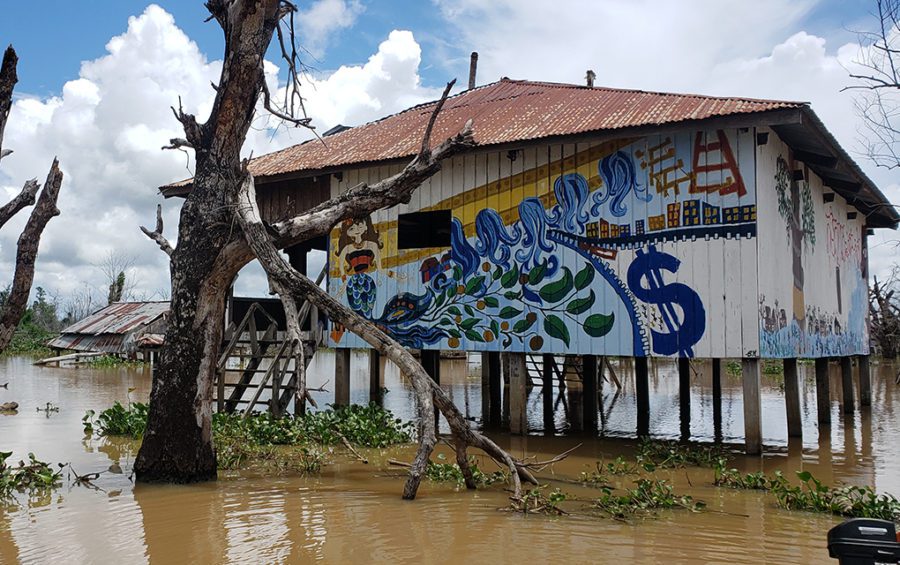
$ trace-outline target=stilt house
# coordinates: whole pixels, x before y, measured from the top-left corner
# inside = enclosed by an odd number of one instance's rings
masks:
[[[335,226],[327,242],[312,243],[328,250],[328,292],[408,347],[417,349],[601,356],[704,358],[827,358],[868,354],[866,237],[875,228],[897,228],[899,214],[835,140],[807,103],[663,93],[505,79],[448,98],[431,137],[434,144],[460,131],[467,120],[474,120],[475,148],[448,161],[403,204]],[[374,183],[399,172],[417,151],[434,103],[427,103],[379,120],[252,160],[262,213],[273,222],[336,195],[359,183]],[[365,343],[336,324],[325,333],[328,347],[364,347]],[[162,188],[166,196],[182,194],[189,186],[183,183]]]

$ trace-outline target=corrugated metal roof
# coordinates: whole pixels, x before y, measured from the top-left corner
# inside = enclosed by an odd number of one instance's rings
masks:
[[[165,301],[157,302],[123,302],[115,303],[104,308],[82,320],[62,330],[61,334],[85,334],[89,335],[116,334],[123,335],[152,322],[169,311],[169,302]]]
[[[84,334],[63,334],[48,342],[48,346],[54,348],[79,351],[94,351],[108,353],[120,353],[124,352],[125,336],[120,334],[90,335]]]
[[[827,131],[806,102],[785,101],[652,92],[565,84],[503,79],[497,82],[463,92],[448,99],[435,125],[431,139],[434,145],[459,132],[467,120],[472,119],[475,142],[481,147],[579,134],[613,132],[630,128],[659,126],[724,117],[793,109],[802,111],[804,136],[824,136],[828,145],[821,150],[837,157],[839,169],[847,169],[864,191],[834,188],[846,198],[859,200],[873,227],[896,227],[900,215]],[[248,167],[257,179],[338,169],[344,167],[410,158],[418,151],[424,130],[436,102],[429,102],[367,124],[329,135],[324,141],[313,140],[253,159]],[[190,192],[191,178],[161,187],[164,197],[181,196]]]
[[[686,121],[807,106],[805,102],[795,102],[652,92],[506,79],[463,92],[448,99],[435,125],[431,139],[434,145],[459,132],[467,120],[472,119],[474,139],[481,146],[641,126],[660,125]],[[327,169],[351,164],[383,161],[413,156],[418,150],[425,126],[437,102],[429,102],[367,124],[329,135],[325,141],[313,140],[253,159],[248,168],[257,178],[309,170]],[[180,188],[191,184],[190,179],[171,184],[164,188]]]

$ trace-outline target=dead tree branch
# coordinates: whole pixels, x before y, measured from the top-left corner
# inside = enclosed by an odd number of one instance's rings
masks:
[[[21,192],[0,209],[0,229],[14,216],[22,209],[35,203],[37,193],[40,187],[39,182],[38,184],[35,178],[26,182]]]
[[[157,217],[155,230],[151,231],[147,228],[143,226],[140,226],[141,231],[149,238],[156,242],[157,244],[163,252],[170,256],[174,253],[174,249],[169,242],[163,235],[163,222],[161,205],[158,203],[157,210]]]
[[[2,149],[2,143],[6,124],[10,110],[12,106],[12,95],[13,89],[18,80],[16,70],[18,59],[16,52],[11,45],[5,50],[0,68],[0,159],[8,155],[11,151]]]
[[[7,347],[20,320],[25,311],[34,277],[35,263],[41,235],[50,219],[58,215],[57,201],[63,175],[58,166],[58,161],[54,159],[46,181],[35,206],[18,240],[15,272],[9,296],[0,315],[0,352]]]
[[[302,241],[326,234],[340,221],[347,218],[361,218],[376,210],[408,202],[415,189],[441,169],[441,162],[475,145],[471,119],[459,133],[443,142],[431,151],[424,142],[422,146],[424,149],[398,174],[371,185],[361,184],[351,188],[343,194],[324,202],[293,218],[272,225],[280,246],[295,241]],[[430,127],[455,81],[451,81],[447,86],[441,99],[436,106],[429,123]],[[430,129],[425,132],[430,136]]]
[[[369,321],[359,316],[291,267],[279,253],[260,217],[252,175],[247,174],[235,199],[237,215],[246,240],[271,279],[278,281],[279,286],[286,295],[303,297],[330,317],[363,339],[382,354],[393,361],[410,380],[416,393],[419,424],[419,448],[412,464],[403,495],[407,499],[414,499],[436,441],[433,406],[437,406],[448,422],[456,441],[461,445],[479,448],[509,469],[511,485],[516,497],[521,496],[521,480],[537,482],[528,470],[517,465],[514,459],[491,440],[470,428],[468,423],[447,395],[428,375],[411,353]]]
[[[900,27],[897,22],[900,11],[900,0],[875,0],[876,29],[872,31],[857,31],[859,47],[858,55],[847,75],[855,82],[841,89],[857,92],[854,102],[856,111],[861,120],[858,131],[864,154],[878,166],[892,169],[900,167],[900,59]]]

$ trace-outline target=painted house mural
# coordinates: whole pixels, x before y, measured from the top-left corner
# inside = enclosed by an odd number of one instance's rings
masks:
[[[476,147],[449,160],[403,204],[336,225],[328,238],[286,250],[304,273],[308,248],[327,249],[327,291],[409,348],[593,355],[723,358],[847,356],[868,353],[866,234],[871,228],[896,228],[900,215],[834,140],[806,103],[683,95],[503,79],[447,99],[431,139],[453,136],[471,118]],[[264,218],[273,222],[309,208],[360,183],[375,183],[399,172],[418,149],[433,102],[326,137],[326,143],[305,143],[254,159],[250,164]],[[326,346],[365,347],[364,342],[337,324],[328,325]],[[190,180],[162,188],[167,197],[190,191]]]
[[[756,269],[755,139],[752,132],[733,130],[684,132],[601,143],[546,146],[509,152],[484,152],[457,158],[417,191],[411,204],[381,212],[358,224],[357,234],[372,233],[374,238],[347,244],[347,223],[337,227],[332,235],[330,291],[408,347],[590,354],[685,356],[742,356],[759,348],[755,325],[744,329],[740,310],[745,291],[756,297],[755,276],[744,278],[740,273]],[[448,246],[439,248],[401,249],[401,219],[409,212],[433,212],[447,210]],[[358,339],[336,327],[331,333],[332,346],[362,346]],[[364,252],[384,258],[376,268],[360,267],[352,258]],[[739,328],[731,336],[708,330],[721,324]],[[440,215],[420,229],[437,229]],[[371,176],[378,171],[360,170],[358,174]]]

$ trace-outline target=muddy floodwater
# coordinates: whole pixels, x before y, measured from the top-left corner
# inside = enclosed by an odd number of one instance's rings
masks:
[[[691,468],[657,474],[674,482],[678,491],[708,503],[706,512],[664,511],[657,518],[625,523],[576,515],[562,518],[514,515],[497,510],[508,503],[501,486],[471,492],[424,481],[418,501],[401,501],[402,472],[385,464],[388,458],[411,460],[411,447],[368,451],[372,463],[364,465],[336,450],[320,475],[312,477],[263,477],[221,472],[218,482],[187,486],[133,485],[128,478],[137,449],[136,442],[84,436],[80,420],[87,409],[101,410],[116,401],[148,399],[150,371],[139,369],[36,368],[25,357],[0,359],[0,401],[20,403],[17,415],[0,415],[0,451],[14,451],[14,462],[32,452],[43,461],[70,462],[79,474],[106,471],[113,462],[122,466],[123,474],[104,473],[96,482],[98,491],[66,483],[49,497],[0,507],[0,563],[301,563],[317,560],[334,563],[536,563],[548,561],[563,563],[829,563],[824,535],[840,518],[778,509],[772,496],[759,492],[715,488],[711,470]],[[819,433],[815,415],[815,392],[811,365],[800,365],[804,441],[787,442],[784,401],[778,376],[763,376],[763,426],[766,454],[763,458],[736,457],[734,465],[747,471],[809,471],[829,485],[844,483],[875,486],[880,492],[900,493],[900,387],[894,384],[895,367],[874,365],[872,409],[844,418],[834,398],[832,404],[832,425]],[[544,459],[582,443],[570,458],[538,474],[541,479],[586,501],[598,491],[563,482],[591,469],[599,459],[634,455],[635,403],[633,380],[626,364],[618,370],[622,388],[604,382],[600,434],[577,432],[578,390],[555,391],[553,418],[544,418],[539,386],[531,391],[528,402],[531,436],[512,438],[498,431],[489,435],[518,455]],[[679,438],[677,372],[673,364],[651,365],[651,433],[654,437]],[[477,424],[481,411],[481,383],[465,360],[443,360],[441,380],[463,412]],[[709,367],[699,364],[692,380],[691,438],[700,442],[715,439]],[[740,380],[723,372],[722,439],[738,445],[743,431]],[[385,369],[386,406],[405,419],[413,414],[412,398],[394,367]],[[354,356],[352,401],[367,401],[366,357]],[[318,355],[311,369],[311,386],[333,381],[333,360],[325,353]],[[832,367],[832,394],[841,394],[836,367]],[[49,402],[59,407],[59,412],[37,412]],[[318,403],[329,402],[330,393],[320,392]]]

